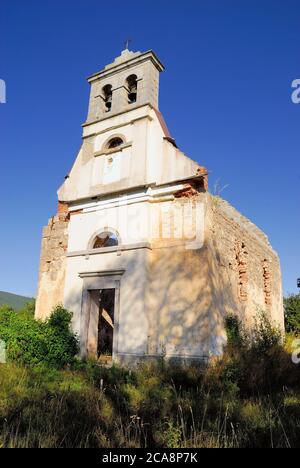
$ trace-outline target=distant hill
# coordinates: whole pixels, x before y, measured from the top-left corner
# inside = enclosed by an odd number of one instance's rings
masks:
[[[11,293],[5,292],[0,291],[0,306],[5,304],[10,306],[17,310],[21,309],[28,302],[33,300],[32,298],[16,295]]]

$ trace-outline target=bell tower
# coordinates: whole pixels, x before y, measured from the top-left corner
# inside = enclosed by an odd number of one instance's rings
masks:
[[[88,115],[86,125],[94,123],[131,110],[150,103],[153,108],[158,109],[159,73],[165,69],[153,51],[142,52],[133,52],[126,49],[112,63],[108,65],[102,70],[89,77],[88,80],[91,86]]]
[[[144,52],[134,52],[125,48],[119,57],[99,71],[88,78],[90,85],[90,93],[87,119],[83,126],[82,145],[71,170],[58,192],[59,202],[71,204],[81,204],[82,200],[93,200],[108,196],[118,196],[122,193],[130,193],[135,190],[169,182],[177,179],[194,176],[199,168],[198,164],[186,157],[177,147],[158,108],[159,75],[165,68],[152,50]]]

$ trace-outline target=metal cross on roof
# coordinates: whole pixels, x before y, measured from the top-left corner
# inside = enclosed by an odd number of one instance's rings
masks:
[[[129,46],[129,44],[133,41],[129,38],[128,37],[124,43],[125,50],[128,50]]]

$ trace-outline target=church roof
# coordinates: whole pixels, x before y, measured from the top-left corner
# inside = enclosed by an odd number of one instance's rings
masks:
[[[153,62],[159,71],[164,71],[164,66],[158,58],[154,51],[150,50],[143,52],[138,51],[136,52],[130,51],[126,49],[121,52],[121,55],[115,58],[113,62],[107,65],[101,70],[95,73],[88,77],[88,81],[92,81],[100,76],[104,75],[108,75],[112,72],[114,72],[118,69],[130,64],[131,65],[137,62],[143,61],[149,59]]]

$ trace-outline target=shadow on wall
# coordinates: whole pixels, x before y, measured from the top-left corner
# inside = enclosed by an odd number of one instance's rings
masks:
[[[126,271],[121,281],[119,323],[120,327],[118,352],[122,354],[181,356],[204,358],[221,354],[226,340],[224,325],[225,315],[229,313],[241,313],[242,305],[237,303],[229,276],[220,271],[221,266],[216,248],[210,243],[206,243],[201,250],[189,250],[183,247],[159,248],[149,251],[144,255],[132,255],[130,259],[125,260],[125,256],[115,257],[110,266],[111,270],[123,267]],[[78,290],[67,299],[70,310],[78,308]],[[126,288],[121,288],[126,280]]]
[[[221,354],[226,340],[224,325],[224,318],[227,313],[238,312],[229,278],[226,281],[219,271],[220,267],[215,251],[209,244],[205,244],[203,248],[199,250],[174,249],[155,250],[149,272],[148,302],[149,306],[147,313],[150,333],[150,347],[160,353],[164,352],[168,355],[179,355],[197,357],[207,357]]]

